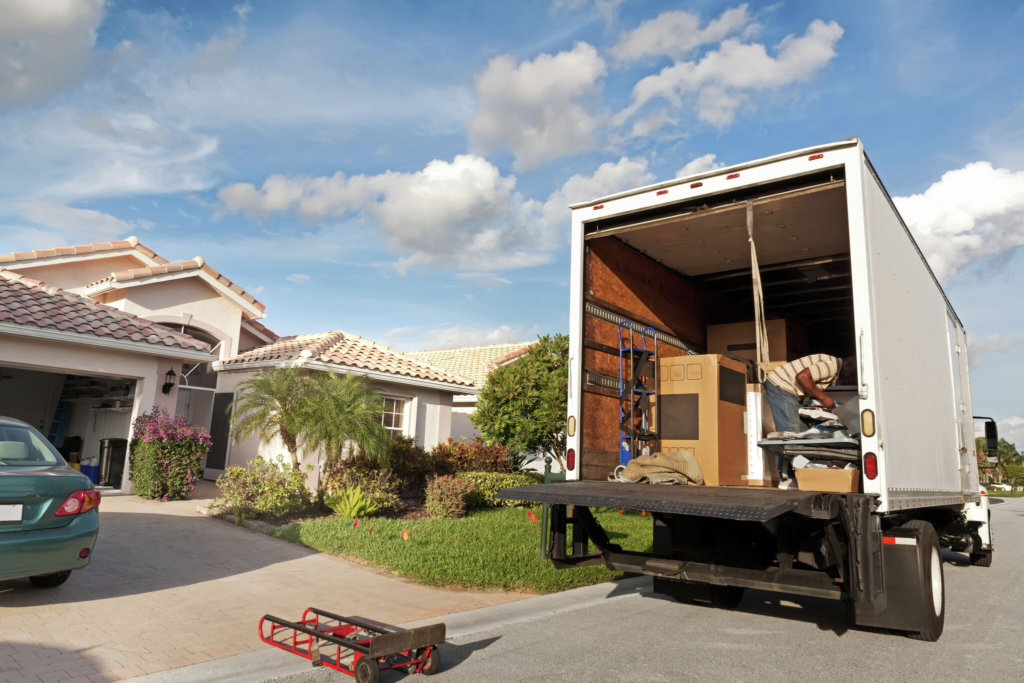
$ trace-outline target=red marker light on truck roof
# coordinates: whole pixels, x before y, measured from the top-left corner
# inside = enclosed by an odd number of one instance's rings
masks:
[[[808,160],[811,161],[823,158],[824,155],[821,153],[809,156]]]
[[[604,207],[603,203],[602,205],[598,205],[593,207],[593,210],[597,210],[605,208]]]
[[[727,180],[737,178],[741,175],[738,173],[734,173],[733,174],[729,174],[726,178]]]
[[[567,452],[567,470],[575,470],[575,450],[571,448]]]
[[[656,195],[663,195],[668,193],[668,191],[669,190],[665,189],[657,192]]]
[[[702,187],[703,183],[701,182],[695,182],[690,185],[690,189]]]
[[[875,480],[878,474],[877,461],[877,456],[873,453],[868,452],[864,457],[864,470],[865,474],[869,480]]]

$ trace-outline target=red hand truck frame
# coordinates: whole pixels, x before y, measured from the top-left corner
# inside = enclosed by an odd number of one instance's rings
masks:
[[[325,666],[352,676],[360,683],[377,683],[380,671],[403,668],[408,672],[430,675],[440,670],[440,653],[436,646],[446,639],[446,626],[442,623],[411,629],[404,629],[359,617],[345,617],[314,608],[307,608],[298,622],[292,622],[267,614],[259,621],[259,638],[265,643],[290,652],[311,661],[313,666]],[[320,642],[336,646],[334,652],[330,652],[329,646],[321,652]],[[348,651],[352,652],[351,666],[346,666],[341,660],[348,657]],[[265,634],[264,623],[270,624],[270,635]]]

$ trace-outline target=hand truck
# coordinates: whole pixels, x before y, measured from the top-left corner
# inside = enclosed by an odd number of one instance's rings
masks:
[[[358,617],[344,617],[314,608],[307,608],[298,622],[292,622],[267,614],[259,621],[259,637],[264,643],[290,652],[311,661],[313,666],[325,666],[355,677],[358,683],[378,683],[380,671],[402,668],[409,673],[435,674],[440,670],[441,662],[437,645],[446,639],[446,625],[442,623],[410,629],[405,629]],[[265,634],[264,623],[270,624],[270,635]],[[328,645],[321,652],[321,642]],[[331,645],[335,646],[334,652],[329,651]]]

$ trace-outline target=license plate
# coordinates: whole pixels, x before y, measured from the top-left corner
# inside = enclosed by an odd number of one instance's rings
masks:
[[[15,504],[13,505],[0,505],[0,523],[7,522],[21,522],[23,514],[23,504]]]

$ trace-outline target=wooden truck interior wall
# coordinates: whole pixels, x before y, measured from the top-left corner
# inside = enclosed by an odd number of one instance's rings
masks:
[[[604,318],[623,317],[671,336],[670,342],[659,341],[656,352],[665,358],[706,350],[708,325],[753,321],[753,294],[746,224],[746,203],[730,196],[670,215],[655,215],[652,220],[596,229],[588,225],[584,255],[584,364],[581,421],[581,478],[605,479],[618,463],[619,411],[617,382],[619,345],[616,324]],[[845,182],[834,175],[793,182],[794,186],[771,189],[754,198],[754,233],[763,285],[767,318],[787,318],[806,328],[809,351],[844,357],[855,353],[854,327]],[[597,309],[613,314],[602,317]]]

